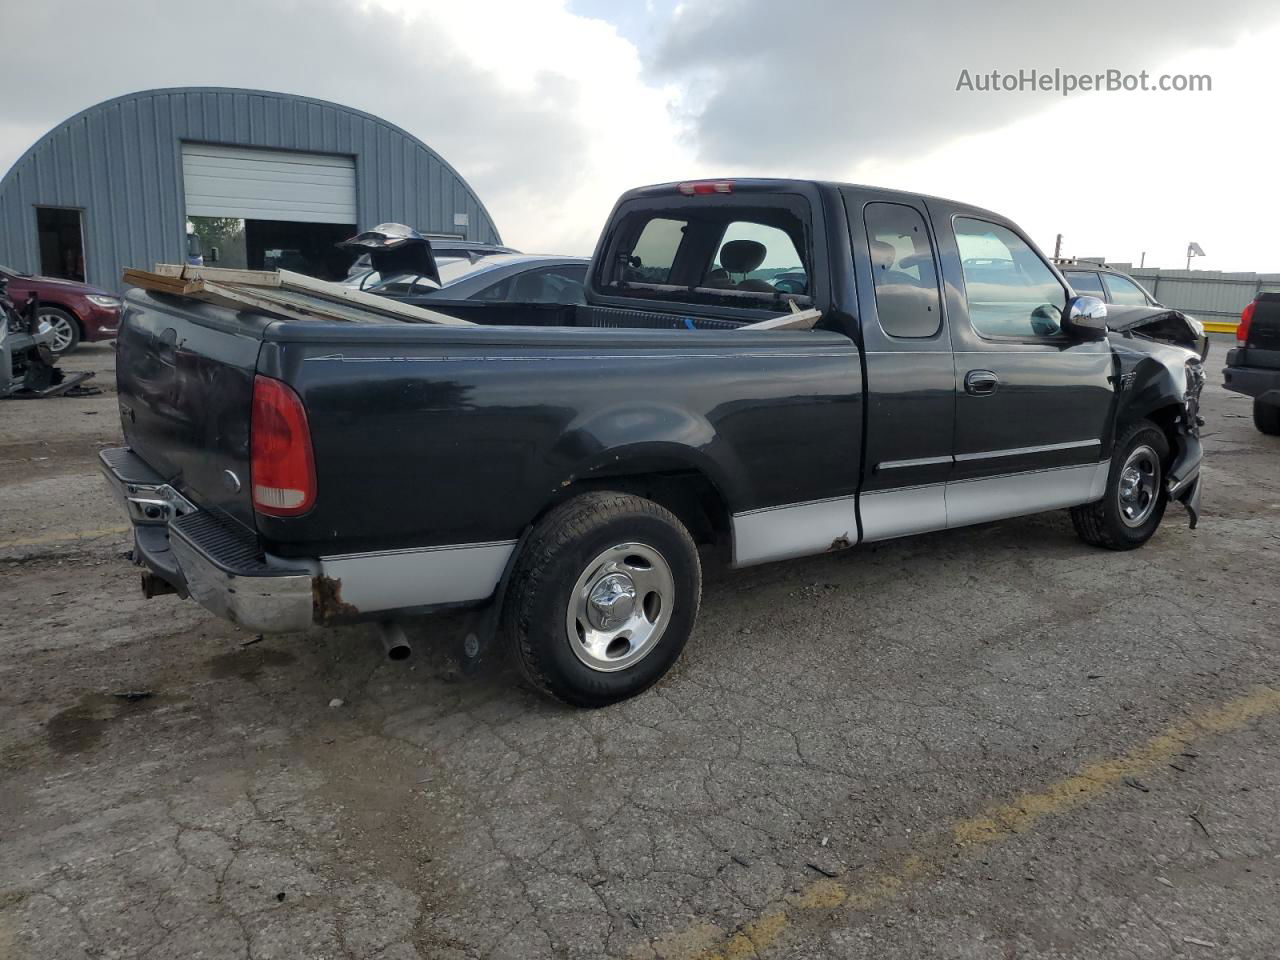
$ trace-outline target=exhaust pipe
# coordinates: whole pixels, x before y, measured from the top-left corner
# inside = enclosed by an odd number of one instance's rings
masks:
[[[380,634],[384,648],[389,659],[395,661],[402,661],[408,659],[412,653],[412,648],[401,624],[389,621],[379,623]]]

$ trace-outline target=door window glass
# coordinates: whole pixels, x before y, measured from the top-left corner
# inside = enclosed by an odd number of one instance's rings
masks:
[[[1075,294],[1083,296],[1092,296],[1105,300],[1106,298],[1101,282],[1097,273],[1093,272],[1071,271],[1066,271],[1065,275]]]
[[[931,244],[923,218],[917,210],[902,204],[877,202],[866,205],[864,216],[871,258],[876,305],[880,324],[886,333],[894,337],[917,338],[933,336],[941,328],[940,296]]]
[[[955,218],[955,235],[962,263],[970,321],[982,336],[1023,338],[1056,336],[1061,332],[1060,322],[1066,301],[1066,291],[1048,266],[1021,237],[1006,227],[972,218]]]
[[[1105,274],[1103,279],[1110,294],[1109,301],[1118,305],[1129,305],[1146,306],[1148,302],[1146,295],[1136,284],[1126,278],[1109,274]]]
[[[626,279],[652,283],[667,283],[687,225],[686,221],[656,217],[645,224],[631,252]]]

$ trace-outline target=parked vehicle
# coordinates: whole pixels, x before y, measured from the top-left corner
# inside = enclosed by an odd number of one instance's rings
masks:
[[[54,333],[53,352],[55,356],[68,354],[82,342],[110,339],[116,335],[119,324],[122,301],[120,297],[100,288],[76,281],[27,274],[7,266],[0,266],[0,275],[8,280],[9,295],[15,303],[24,303],[33,292],[38,300],[38,317],[49,324]]]
[[[1108,266],[1086,261],[1059,261],[1059,266],[1075,294],[1096,296],[1112,307],[1125,308],[1166,307],[1150,294],[1138,281],[1124,273]],[[1189,315],[1179,314],[1194,329],[1200,345],[1199,350],[1202,360],[1208,358],[1209,342],[1202,323]],[[1115,316],[1117,311],[1112,310],[1110,315]]]
[[[414,274],[393,276],[367,288],[367,292],[388,296],[408,302],[421,302],[425,305],[437,299],[507,301],[534,303],[585,303],[585,282],[589,259],[583,258],[513,254],[494,254],[475,260],[451,260],[438,264],[441,285],[437,287],[427,278]]]
[[[93,391],[79,385],[96,375],[86,370],[68,378],[58,366],[52,348],[57,338],[53,327],[40,313],[40,306],[35,294],[31,291],[17,304],[11,297],[8,276],[0,272],[0,398],[48,398],[76,392],[82,395]]]
[[[585,304],[546,304],[430,298],[431,309],[475,325],[289,320],[130,291],[118,351],[118,387],[126,447],[102,453],[104,470],[130,512],[146,590],[176,590],[254,632],[364,619],[386,622],[443,608],[477,607],[461,650],[469,663],[500,634],[535,687],[576,706],[600,706],[640,693],[667,672],[682,650],[698,616],[702,545],[739,567],[1048,510],[1067,509],[1085,542],[1120,551],[1142,546],[1157,530],[1170,500],[1186,504],[1194,524],[1200,496],[1198,402],[1203,376],[1192,330],[1176,311],[1149,307],[1109,334],[1103,302],[1071,294],[1063,277],[1013,223],[993,212],[914,194],[815,181],[740,180],[667,184],[628,191],[615,207],[591,262]],[[810,293],[784,293],[748,274],[767,261],[803,264]],[[822,318],[812,330],[754,330],[750,324],[812,307]],[[388,626],[388,649],[403,651],[402,635]]]
[[[1227,365],[1223,372],[1226,389],[1252,397],[1254,423],[1258,430],[1267,435],[1280,435],[1280,293],[1260,293],[1244,310],[1236,332],[1237,346],[1227,353]]]
[[[442,263],[448,260],[456,260],[465,263],[472,263],[496,254],[519,254],[518,250],[502,245],[468,241],[428,233],[420,235],[430,240],[435,258]],[[367,289],[379,283],[383,279],[372,269],[368,254],[360,254],[353,263],[343,284],[360,289]]]

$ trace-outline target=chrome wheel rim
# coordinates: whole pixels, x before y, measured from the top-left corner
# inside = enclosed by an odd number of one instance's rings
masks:
[[[616,545],[605,550],[589,563],[577,579],[570,594],[566,618],[566,630],[571,649],[584,666],[600,672],[615,672],[633,666],[653,651],[669,624],[674,603],[675,583],[669,564],[657,550],[645,544],[630,542]]]
[[[1151,515],[1158,501],[1161,469],[1159,458],[1153,448],[1145,444],[1137,447],[1130,453],[1121,470],[1117,493],[1120,517],[1128,527],[1140,527]]]
[[[47,321],[51,326],[54,336],[54,341],[51,346],[52,352],[59,353],[65,351],[72,343],[74,336],[70,321],[64,316],[55,314],[40,314],[39,318]]]

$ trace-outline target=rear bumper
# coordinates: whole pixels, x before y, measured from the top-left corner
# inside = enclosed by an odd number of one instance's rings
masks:
[[[1280,404],[1280,369],[1242,364],[1238,362],[1241,351],[1237,349],[1228,352],[1228,366],[1223,369],[1223,384],[1226,389],[1262,400],[1267,403]]]
[[[273,633],[302,630],[314,623],[314,577],[306,567],[282,567],[260,552],[255,535],[236,524],[196,508],[127,448],[102,450],[99,456],[101,469],[133,525],[135,545],[134,559],[185,597],[190,596],[212,612],[248,630]]]

